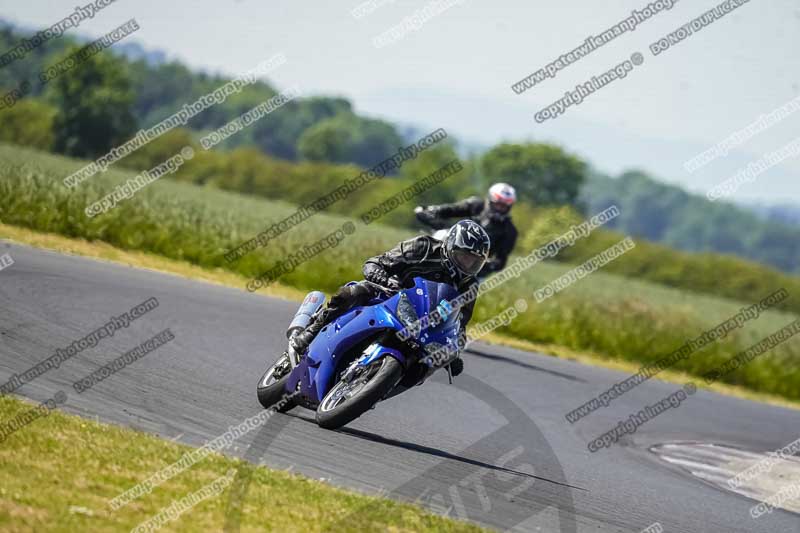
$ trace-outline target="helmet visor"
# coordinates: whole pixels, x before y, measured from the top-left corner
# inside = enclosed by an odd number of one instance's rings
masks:
[[[453,250],[452,255],[452,260],[460,271],[469,275],[476,275],[481,269],[485,262],[485,257],[463,250]]]

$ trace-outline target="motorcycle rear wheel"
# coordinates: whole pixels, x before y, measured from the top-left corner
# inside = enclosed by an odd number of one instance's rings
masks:
[[[264,374],[258,382],[257,391],[257,396],[259,401],[264,408],[270,408],[278,404],[277,411],[282,412],[286,412],[296,406],[295,402],[287,397],[287,393],[285,387],[291,373],[291,367],[288,360],[288,355],[285,354],[276,360],[273,364]]]

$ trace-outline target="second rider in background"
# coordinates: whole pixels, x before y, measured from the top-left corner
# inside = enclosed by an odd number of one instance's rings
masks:
[[[505,183],[496,183],[490,187],[486,200],[476,196],[455,203],[421,207],[416,207],[415,212],[417,219],[427,225],[437,229],[447,227],[451,224],[445,219],[460,218],[469,218],[481,225],[490,237],[491,246],[489,259],[478,275],[482,279],[493,273],[503,269],[515,245],[518,233],[511,219],[510,212],[512,206],[516,200],[516,194],[513,187]]]

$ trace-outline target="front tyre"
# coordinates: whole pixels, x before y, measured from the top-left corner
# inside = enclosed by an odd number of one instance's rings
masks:
[[[288,354],[284,353],[265,373],[258,382],[257,391],[258,400],[264,408],[270,408],[279,403],[277,410],[284,413],[297,405],[291,400],[283,400],[287,395],[285,388],[291,372],[291,365],[288,358]]]
[[[403,373],[403,367],[394,357],[385,356],[367,366],[360,374],[355,376],[347,383],[337,382],[319,404],[316,413],[316,422],[320,427],[328,429],[337,429],[351,422],[373,407],[376,403],[382,399],[392,390],[402,377]]]

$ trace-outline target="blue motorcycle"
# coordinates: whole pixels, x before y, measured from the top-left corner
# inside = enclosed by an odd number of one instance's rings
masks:
[[[310,344],[306,355],[297,354],[290,348],[267,370],[258,383],[257,394],[260,402],[265,408],[274,407],[282,413],[299,405],[316,411],[316,422],[320,427],[331,429],[342,427],[372,408],[379,402],[424,382],[437,368],[446,367],[459,353],[458,338],[460,327],[460,312],[454,312],[448,302],[459,294],[452,286],[414,277],[414,287],[393,290],[373,284],[379,291],[379,296],[363,306],[355,307],[325,326]],[[289,339],[308,324],[312,315],[325,303],[324,293],[316,291],[307,295],[286,332]],[[420,321],[425,316],[437,319]]]

